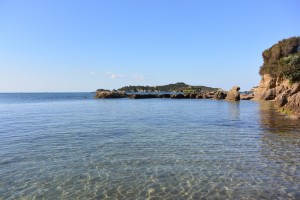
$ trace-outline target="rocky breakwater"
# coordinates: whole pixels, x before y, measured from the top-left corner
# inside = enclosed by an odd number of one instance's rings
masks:
[[[256,100],[275,101],[275,105],[279,107],[281,111],[289,115],[293,118],[300,119],[300,37],[291,37],[293,38],[286,39],[279,42],[263,52],[263,56],[264,62],[260,70],[260,74],[262,77],[259,86],[255,88],[254,96]]]

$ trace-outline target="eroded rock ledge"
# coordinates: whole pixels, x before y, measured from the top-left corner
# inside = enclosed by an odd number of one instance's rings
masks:
[[[299,82],[292,84],[289,83],[289,80],[285,79],[281,77],[273,77],[268,74],[262,75],[262,79],[254,94],[255,98],[253,99],[258,100],[274,101],[276,106],[284,113],[288,114],[293,118],[300,119],[300,84]]]

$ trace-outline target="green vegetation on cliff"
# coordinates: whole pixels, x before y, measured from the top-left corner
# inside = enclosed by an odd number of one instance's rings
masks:
[[[186,84],[182,82],[177,82],[179,83],[165,85],[159,86],[126,86],[118,89],[119,91],[132,92],[182,92],[186,90],[191,91],[197,92],[198,91],[216,91],[220,88],[213,88],[205,86],[191,86]]]
[[[300,81],[300,37],[292,37],[290,38],[281,40],[270,48],[264,51],[262,54],[264,62],[259,71],[260,75],[268,74],[279,77],[282,76],[290,81],[291,83]]]

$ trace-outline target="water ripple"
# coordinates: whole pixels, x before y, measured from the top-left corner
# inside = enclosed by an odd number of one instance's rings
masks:
[[[132,100],[128,99],[108,100],[79,99],[78,95],[73,100],[67,95],[65,99],[60,97],[56,100],[38,97],[38,100],[13,103],[14,99],[1,101],[0,110],[0,199],[165,199],[300,199],[300,124],[277,113],[271,105],[252,101],[233,102],[206,100],[186,100],[158,99]]]

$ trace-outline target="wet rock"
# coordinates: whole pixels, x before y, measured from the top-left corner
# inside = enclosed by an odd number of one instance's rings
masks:
[[[185,98],[193,98],[191,99],[196,98],[197,94],[195,93],[186,93],[188,94],[184,94]]]
[[[128,98],[133,99],[138,99],[153,98],[158,98],[158,95],[154,94],[133,94],[128,96],[130,97]]]
[[[182,94],[173,94],[172,93],[171,98],[176,99],[182,99],[186,97]]]
[[[203,94],[197,94],[196,97],[198,99],[203,99]]]
[[[206,92],[203,94],[203,98],[206,99],[210,99],[214,98],[214,97],[216,93],[217,92],[208,91],[210,92]]]
[[[240,99],[240,92],[239,94],[240,87],[238,86],[234,86],[227,94],[226,98],[224,99],[231,101],[239,101]]]
[[[172,96],[169,94],[160,94],[159,93],[158,98],[170,98]]]

